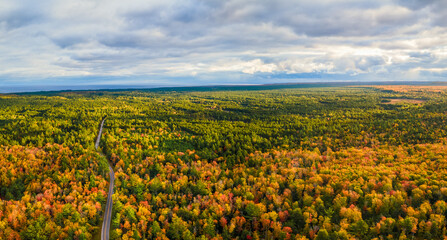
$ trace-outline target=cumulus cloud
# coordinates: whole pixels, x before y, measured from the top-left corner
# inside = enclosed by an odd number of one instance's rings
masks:
[[[0,0],[0,65],[0,83],[25,81],[38,84],[47,79],[60,79],[61,84],[71,84],[68,79],[90,76],[95,83],[111,77],[123,80],[123,85],[131,79],[179,84],[185,81],[206,84],[243,82],[259,83],[259,76],[271,76],[263,78],[267,82],[278,76],[307,77],[317,76],[329,80],[337,76],[357,77],[361,75],[363,79],[381,79],[390,80],[404,76],[411,80],[426,79],[444,80],[445,74],[447,35],[447,2],[442,0],[388,0],[368,1],[346,0],[315,0],[311,1],[269,0],[182,0],[150,1],[134,0],[123,2],[119,0],[66,0],[18,1]]]

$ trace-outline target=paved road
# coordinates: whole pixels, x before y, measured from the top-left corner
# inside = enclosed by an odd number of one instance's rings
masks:
[[[108,240],[109,238],[112,210],[113,203],[112,199],[114,184],[114,172],[109,163],[109,172],[110,180],[109,189],[108,193],[106,206],[103,219],[103,223],[101,233],[101,240]],[[97,149],[99,145],[102,133],[104,122],[106,118],[106,116],[102,121],[99,129],[98,136],[95,143],[95,148]]]
[[[105,116],[101,122],[97,138],[95,142],[95,148],[97,149],[99,146],[100,141],[103,129],[103,126],[106,118]]]
[[[107,200],[105,211],[103,219],[103,224],[101,234],[101,239],[104,240],[108,240],[109,238],[112,210],[113,203],[112,199],[114,184],[114,172],[110,165],[109,164],[109,168],[110,172],[109,171],[110,179],[110,185]]]

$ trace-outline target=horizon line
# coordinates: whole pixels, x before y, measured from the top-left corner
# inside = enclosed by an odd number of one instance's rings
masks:
[[[334,85],[347,86],[352,85],[356,86],[377,85],[425,85],[438,86],[435,84],[447,85],[447,80],[443,81],[439,80],[416,80],[412,81],[402,80],[333,80],[323,81],[318,81],[285,82],[277,83],[268,83],[252,84],[248,83],[234,84],[214,84],[192,85],[163,85],[133,84],[94,84],[72,85],[36,85],[18,86],[0,87],[0,94],[33,94],[40,93],[63,92],[101,91],[136,91],[140,90],[169,91],[173,91],[184,88],[188,89],[199,88],[220,88],[249,87],[277,87],[284,86],[283,88],[291,87],[295,85]],[[5,90],[9,88],[16,89],[11,91]]]

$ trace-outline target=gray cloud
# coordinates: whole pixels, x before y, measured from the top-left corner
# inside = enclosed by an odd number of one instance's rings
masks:
[[[102,76],[116,77],[158,79],[164,78],[169,82],[193,79],[203,82],[225,81],[228,76],[234,81],[257,82],[256,73],[269,74],[273,77],[283,74],[315,74],[329,79],[334,74],[350,76],[365,76],[370,79],[378,78],[391,80],[398,76],[413,78],[443,77],[445,70],[447,38],[447,2],[440,0],[380,0],[376,1],[332,0],[297,1],[283,0],[237,0],[223,1],[217,0],[151,1],[135,0],[124,3],[118,0],[16,1],[0,0],[0,53],[0,79],[43,79],[63,77]]]
[[[398,0],[399,4],[403,5],[410,8],[414,10],[419,10],[426,7],[442,1],[443,0]]]
[[[14,29],[20,28],[27,25],[31,24],[37,20],[38,20],[40,16],[38,14],[34,13],[28,13],[24,14],[20,11],[16,11],[8,13],[3,13],[0,17],[0,25],[9,30]]]

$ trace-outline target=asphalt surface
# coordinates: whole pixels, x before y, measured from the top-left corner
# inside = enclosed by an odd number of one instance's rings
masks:
[[[103,126],[106,119],[106,117],[104,117],[102,121],[101,122],[101,123],[98,134],[97,138],[95,142],[95,148],[97,149],[99,146],[100,141],[103,129]]]
[[[108,240],[109,238],[111,220],[113,203],[112,198],[114,186],[114,182],[115,178],[114,176],[114,172],[109,163],[109,172],[110,180],[109,189],[108,193],[106,206],[103,219],[103,223],[101,233],[101,240]],[[103,118],[99,129],[98,136],[95,143],[95,148],[98,149],[102,133],[104,122],[106,118]]]
[[[109,164],[109,168],[110,172],[109,171],[110,179],[110,185],[107,200],[106,206],[103,219],[103,222],[101,234],[101,239],[104,240],[108,240],[109,238],[110,228],[112,213],[113,200],[112,199],[114,184],[114,172],[110,165]]]

